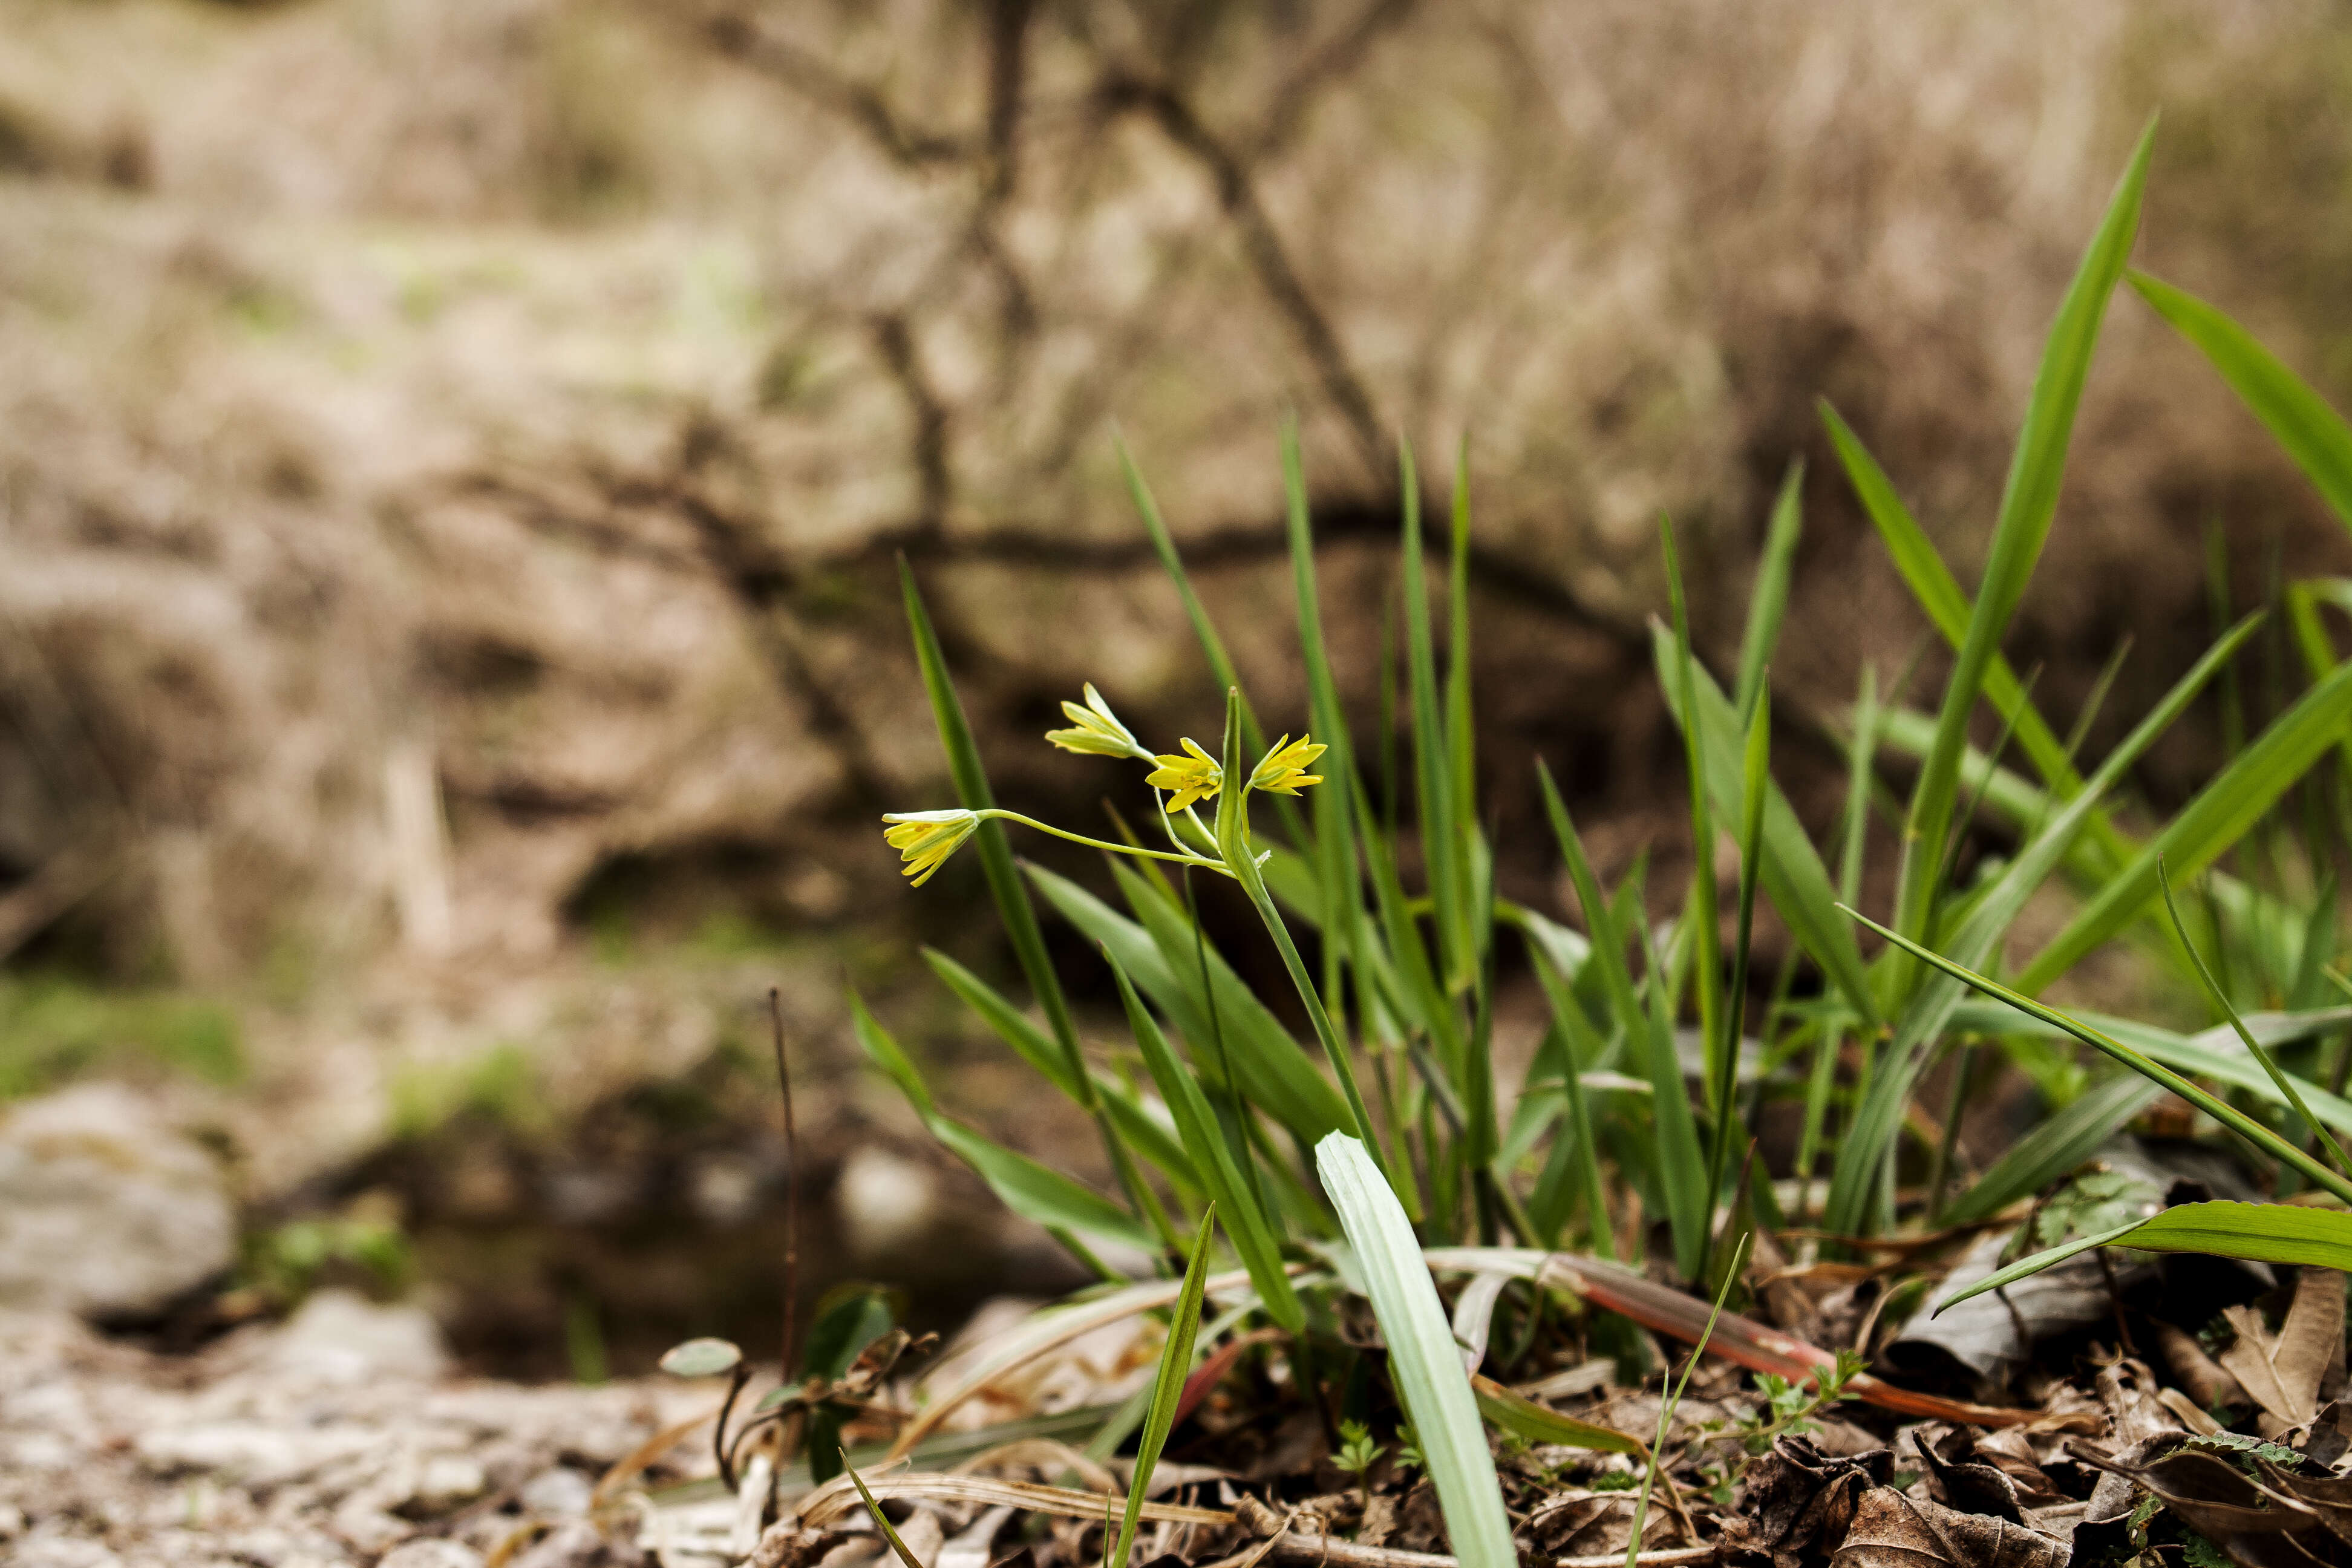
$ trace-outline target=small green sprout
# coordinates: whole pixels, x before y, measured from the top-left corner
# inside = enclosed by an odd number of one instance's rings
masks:
[[[1753,1456],[1766,1453],[1780,1436],[1814,1431],[1817,1425],[1812,1418],[1825,1407],[1841,1400],[1849,1383],[1864,1370],[1861,1357],[1851,1350],[1840,1351],[1833,1367],[1822,1370],[1811,1379],[1797,1384],[1770,1373],[1759,1373],[1758,1386],[1766,1403],[1737,1424],[1743,1447]]]
[[[1367,1425],[1352,1420],[1343,1420],[1340,1425],[1341,1447],[1331,1458],[1335,1468],[1356,1476],[1362,1500],[1367,1508],[1370,1503],[1368,1471],[1385,1450],[1384,1447],[1374,1443]]]

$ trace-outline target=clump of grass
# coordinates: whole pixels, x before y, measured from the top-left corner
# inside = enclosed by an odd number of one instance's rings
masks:
[[[2337,658],[2320,611],[2352,607],[2352,580],[2284,585],[2305,678],[2211,781],[2169,816],[2117,802],[2145,752],[2231,669],[2260,618],[2228,627],[2119,744],[2095,762],[2081,755],[2092,713],[2053,725],[2000,650],[2052,529],[2084,379],[2137,234],[2154,126],[2135,151],[2053,320],[1974,593],[1963,588],[1848,421],[1823,405],[1829,442],[1897,569],[1954,656],[1940,693],[1920,708],[1868,671],[1851,719],[1846,817],[1817,842],[1775,781],[1769,679],[1801,525],[1796,477],[1780,493],[1736,666],[1718,674],[1692,639],[1669,524],[1662,530],[1670,616],[1652,623],[1658,683],[1681,734],[1695,855],[1675,919],[1654,928],[1644,862],[1604,886],[1566,803],[1543,776],[1549,823],[1581,907],[1581,929],[1500,895],[1476,776],[1467,562],[1472,518],[1467,450],[1456,458],[1448,537],[1423,541],[1421,481],[1409,446],[1400,450],[1402,647],[1378,673],[1402,717],[1364,743],[1346,721],[1321,625],[1310,510],[1294,431],[1282,443],[1308,741],[1263,723],[1139,470],[1120,453],[1139,512],[1227,700],[1215,743],[1146,744],[1091,684],[1047,741],[1067,752],[1136,766],[1140,826],[1089,836],[997,805],[911,574],[905,605],[960,804],[890,815],[887,836],[919,886],[974,846],[1036,1013],[939,954],[933,966],[993,1033],[1097,1121],[1119,1191],[1109,1196],[989,1142],[947,1115],[880,1022],[858,1008],[859,1037],[939,1133],[1013,1205],[1098,1269],[1104,1242],[1144,1249],[1169,1270],[1211,1208],[1255,1295],[1229,1327],[1260,1314],[1289,1339],[1299,1389],[1319,1398],[1315,1368],[1347,1352],[1333,1314],[1345,1292],[1368,1293],[1463,1561],[1508,1558],[1477,1411],[1509,1428],[1508,1402],[1453,1397],[1460,1355],[1425,1321],[1438,1309],[1417,1248],[1503,1258],[1502,1245],[1610,1258],[1661,1247],[1684,1283],[1723,1304],[1741,1291],[1739,1237],[1806,1226],[1850,1240],[1979,1220],[2069,1174],[2167,1089],[2189,1100],[2273,1169],[2341,1193],[2347,1178],[2302,1146],[2352,1129],[2352,1103],[2317,1082],[2319,1041],[2344,1027],[2332,866],[2352,840],[2352,662]],[[2352,427],[2212,309],[2135,274],[2137,291],[2207,353],[2352,526]],[[2245,1058],[2156,1026],[2074,1018],[2035,998],[2117,942],[2205,989],[2243,1038]],[[1951,1157],[1970,1074],[1941,1120],[1912,1114],[1922,1078],[1964,1042],[2020,1069],[2043,1095],[2048,1121],[1981,1171]],[[1251,903],[1314,1039],[1303,1047],[1199,921],[1197,877],[1234,881]],[[1083,1048],[1033,898],[1100,951],[1121,992],[1132,1045]],[[1550,1023],[1516,1097],[1496,1082],[1496,973],[1507,961],[1533,971]],[[1775,1363],[1738,1333],[1717,1342],[1780,1378],[1771,1407],[1807,1414],[1843,1390],[1901,1404],[1844,1363]],[[1118,900],[1012,857],[1008,828],[1048,833],[1101,852]],[[1746,1132],[1764,1101],[1801,1101],[1804,1131],[1793,1190],[1761,1169]],[[1899,820],[1893,906],[1875,921],[1855,911],[1882,800]],[[2027,903],[2053,884],[2073,897],[2073,915],[2000,983]],[[1750,990],[1759,905],[1788,930],[1795,952],[1766,998]],[[1691,1315],[1626,1285],[1612,1304],[1688,1338]],[[1983,826],[2011,846],[1964,874],[1960,839]],[[2167,869],[2205,894],[2167,922]],[[2322,1246],[2300,1218],[2260,1256]],[[1878,769],[1885,751],[1910,760],[1906,796]],[[1450,609],[1442,658],[1428,601],[1442,590]],[[1902,1198],[1898,1175],[1931,1172],[1925,1199]],[[1729,889],[1714,879],[1719,840],[1738,860]],[[2185,1222],[2168,1244],[2217,1245]],[[1685,1063],[1679,1039],[1696,1024],[1699,1061]],[[2088,1068],[2053,1036],[2095,1046]]]
[[[101,991],[65,976],[0,977],[0,1100],[19,1098],[102,1070],[160,1068],[225,1087],[242,1080],[247,1068],[234,1011],[218,1001],[166,991],[121,993]]]

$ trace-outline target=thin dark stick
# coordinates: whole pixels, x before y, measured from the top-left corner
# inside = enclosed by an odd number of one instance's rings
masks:
[[[784,1048],[783,1025],[778,987],[771,986],[768,996],[775,1064],[782,1092],[783,1117],[786,1189],[781,1376],[788,1385],[792,1381],[796,1335],[797,1255],[799,1194],[794,1114]]]
[[[728,1440],[728,1426],[734,1405],[751,1375],[749,1363],[739,1361],[731,1370],[729,1389],[714,1424],[713,1436],[713,1451],[723,1485],[730,1495],[736,1491],[737,1482],[731,1461],[731,1446]]]

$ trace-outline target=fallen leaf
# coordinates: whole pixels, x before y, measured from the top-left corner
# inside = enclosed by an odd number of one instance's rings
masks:
[[[2245,1391],[2231,1375],[2208,1354],[2195,1337],[2173,1323],[2158,1320],[2153,1325],[2156,1342],[2163,1361],[2180,1388],[2200,1407],[2242,1405],[2249,1403]]]
[[[2150,1370],[2144,1363],[2126,1356],[2100,1371],[2094,1383],[2109,1421],[2108,1438],[2115,1443],[2128,1446],[2162,1434],[2186,1435],[2182,1422],[2155,1395],[2158,1385]]]
[[[2016,1484],[2021,1500],[2031,1504],[2048,1504],[2064,1501],[2064,1495],[2043,1469],[2032,1441],[2022,1430],[2013,1428],[1971,1434],[1974,1458],[2000,1469]]]
[[[1873,1489],[1883,1489],[1892,1476],[1893,1454],[1883,1447],[1854,1458],[1830,1458],[1802,1436],[1784,1436],[1748,1469],[1738,1512],[1724,1531],[1726,1561],[1735,1564],[1768,1564],[1781,1568],[1814,1559],[1847,1537],[1860,1499]]]
[[[2305,1458],[2325,1468],[2340,1471],[2347,1453],[2352,1453],[2352,1401],[2336,1400],[2324,1406],[2311,1424],[2309,1432],[2301,1444]]]
[[[1952,1430],[1932,1438],[1923,1435],[1914,1442],[1927,1471],[1931,1492],[1936,1500],[1960,1512],[1987,1515],[2024,1524],[2023,1507],[2016,1481],[2003,1470],[1978,1458],[1963,1430]]]
[[[1916,1500],[1890,1487],[1880,1486],[1863,1494],[1847,1536],[1831,1558],[1832,1568],[2066,1568],[2071,1552],[2063,1541],[2007,1520],[1959,1512],[1928,1500]]]
[[[2303,1478],[2285,1470],[2263,1453],[2284,1455],[2275,1447],[2226,1435],[2218,1438],[2189,1438],[2153,1459],[2110,1458],[2079,1447],[2081,1458],[2154,1495],[2172,1515],[2245,1568],[2303,1568],[2315,1564],[2352,1568],[2352,1547],[2338,1531],[2348,1520],[2334,1496],[2299,1497],[2305,1488],[2322,1489],[2352,1501],[2352,1489],[2332,1478]],[[2260,1468],[2265,1479],[2257,1481],[2234,1460]]]
[[[1963,1255],[1934,1295],[1885,1351],[1885,1363],[1896,1372],[1916,1376],[1950,1376],[1955,1367],[1983,1382],[1999,1385],[2030,1361],[2033,1343],[2052,1334],[2113,1318],[2116,1292],[2154,1276],[2155,1262],[2144,1254],[2119,1254],[2103,1263],[2099,1253],[2084,1253],[1995,1292],[1977,1296],[1946,1309],[1944,1304],[2002,1268],[2012,1232],[1992,1232],[1980,1237]]]
[[[2345,1275],[2333,1270],[2306,1268],[2300,1272],[2294,1301],[2278,1333],[2272,1335],[2254,1309],[2241,1306],[2225,1309],[2224,1315],[2238,1333],[2237,1341],[2220,1356],[2220,1364],[2237,1379],[2255,1404],[2283,1429],[2307,1425],[2318,1414],[2320,1384],[2343,1340],[2345,1308]]]

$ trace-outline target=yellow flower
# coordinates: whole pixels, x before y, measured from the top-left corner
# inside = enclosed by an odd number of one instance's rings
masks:
[[[1328,749],[1303,734],[1295,743],[1285,734],[1258,763],[1250,779],[1250,788],[1295,795],[1300,788],[1323,782],[1321,776],[1305,772]]]
[[[969,809],[950,809],[884,815],[883,821],[893,825],[885,832],[886,842],[900,851],[906,864],[904,874],[912,879],[912,885],[919,887],[978,828],[980,818]]]
[[[1181,742],[1187,754],[1160,754],[1153,759],[1160,766],[1145,781],[1154,788],[1175,792],[1175,797],[1164,808],[1171,813],[1184,810],[1197,801],[1216,796],[1223,784],[1221,766],[1189,736]]]
[[[1150,754],[1144,750],[1130,731],[1120,721],[1091,682],[1083,685],[1086,706],[1066,700],[1059,705],[1076,727],[1048,731],[1045,738],[1056,747],[1075,752],[1150,760]]]

